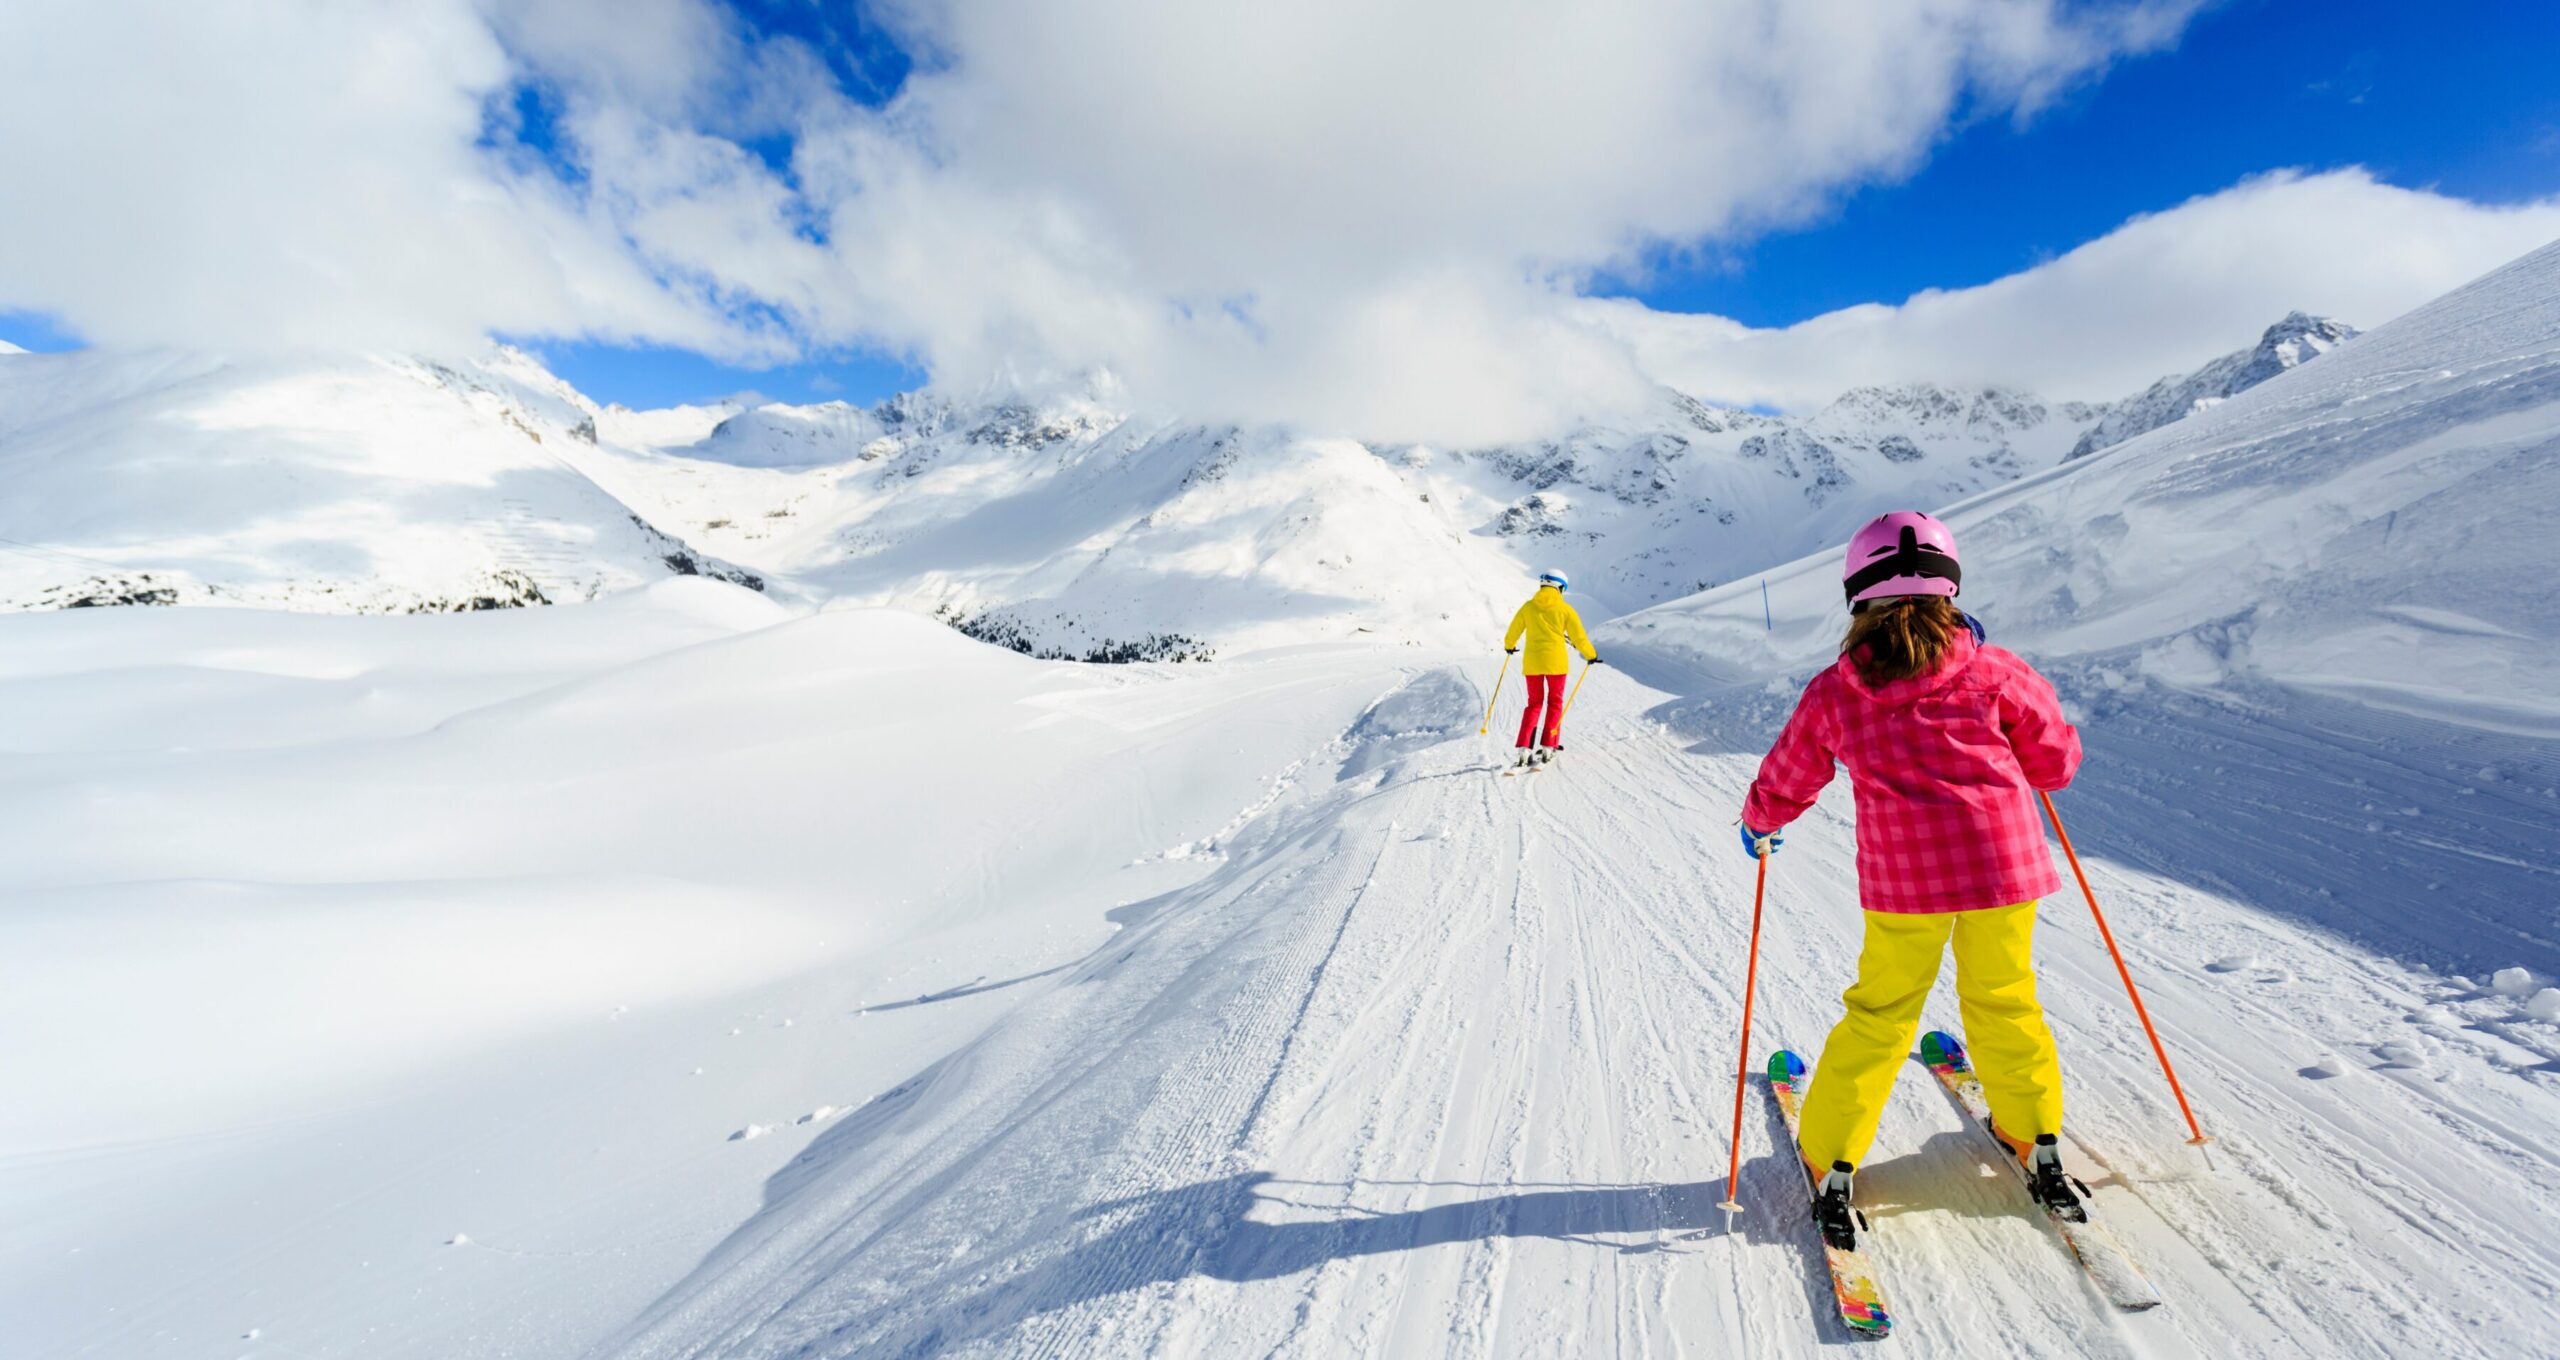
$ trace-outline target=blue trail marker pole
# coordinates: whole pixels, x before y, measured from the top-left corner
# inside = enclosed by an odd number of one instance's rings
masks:
[[[1774,632],[1773,616],[1770,611],[1768,589],[1765,576],[1762,581],[1764,601],[1764,630]]]

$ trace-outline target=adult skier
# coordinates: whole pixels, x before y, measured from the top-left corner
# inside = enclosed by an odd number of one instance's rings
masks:
[[[1505,653],[1518,653],[1525,638],[1527,650],[1521,664],[1528,695],[1518,734],[1514,765],[1523,767],[1548,762],[1561,750],[1561,725],[1567,694],[1564,682],[1569,662],[1568,648],[1581,654],[1587,665],[1602,664],[1577,613],[1564,597],[1570,582],[1563,571],[1550,570],[1540,574],[1534,595],[1518,609],[1504,637]],[[1544,715],[1543,743],[1533,749],[1533,739],[1538,735],[1542,710]]]
[[[2037,996],[2030,946],[2037,899],[2061,888],[2036,811],[2035,792],[2064,788],[2080,765],[2081,745],[2049,682],[2020,657],[1985,643],[1981,624],[1955,606],[1962,579],[1955,540],[1945,525],[1925,513],[1906,511],[1882,515],[1858,531],[1848,546],[1843,580],[1852,618],[1835,664],[1813,677],[1754,780],[1742,810],[1740,843],[1755,859],[1784,843],[1775,833],[1806,811],[1833,776],[1835,762],[1847,766],[1855,793],[1858,873],[1865,922],[1858,976],[1817,1062],[1801,1109],[1799,1150],[1816,1185],[1815,1214],[1835,1244],[1851,1240],[1853,1172],[1865,1157],[1945,953],[1952,944],[1964,1030],[1999,1139],[2019,1158],[2036,1197],[2050,1208],[2077,1203],[2058,1156],[2062,1101],[2056,1049]]]

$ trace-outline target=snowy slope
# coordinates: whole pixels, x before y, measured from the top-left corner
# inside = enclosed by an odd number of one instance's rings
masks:
[[[13,355],[0,368],[0,549],[0,604],[22,609],[117,603],[221,603],[367,612],[463,609],[580,600],[694,571],[751,579],[639,520],[579,468],[597,435],[591,406],[521,353],[500,350],[468,363],[359,358],[224,360],[180,353]]]
[[[2545,677],[2560,648],[2560,603],[2534,583],[2560,578],[2560,544],[2543,526],[2560,479],[2560,249],[2546,249],[2360,339],[2320,364],[2292,372],[2091,460],[2005,487],[1947,510],[1966,553],[1967,603],[2005,639],[2043,659],[2082,663],[2120,683],[2183,692],[2264,682],[2334,695],[2432,719],[2541,739],[2560,737],[2560,712]],[[1835,554],[1823,551],[1768,575],[1780,629],[1767,630],[1758,589],[1714,591],[1621,620],[1614,629],[1696,672],[1734,680],[1801,672],[1822,660],[1843,621]]]
[[[2048,907],[2043,984],[2071,1074],[2071,1155],[2172,1303],[2140,1317],[2113,1316],[2087,1290],[1915,1064],[1862,1183],[1905,1348],[1924,1354],[2560,1354],[2542,1321],[2560,1299],[2560,1145],[2560,1014],[2548,849],[2560,827],[2560,756],[2515,668],[2554,660],[2547,623],[2512,583],[2549,575],[2552,546],[2515,531],[2548,505],[2560,406],[2560,248],[2180,426],[1959,508],[1976,595],[1998,634],[2053,668],[2087,723],[2091,768],[2064,800],[2220,1153],[2210,1166],[2189,1150],[2096,936],[2069,900]],[[889,1084],[769,1183],[764,1210],[601,1355],[1814,1353],[1837,1336],[1765,1105],[1751,1103],[1739,1232],[1714,1213],[1747,916],[1745,864],[1724,848],[1744,784],[1803,671],[1820,662],[1841,620],[1829,554],[1771,578],[1788,629],[1769,633],[1737,589],[1634,617],[1607,631],[1635,668],[1694,691],[1680,698],[1600,672],[1561,771],[1502,781],[1462,735],[1475,714],[1426,677],[1393,709],[1409,750],[1340,755],[1350,780],[1306,787],[1235,838],[1221,873],[1150,908],[1135,933],[1026,991],[1017,1009],[942,1062]],[[1761,1044],[1816,1045],[1857,951],[1849,810],[1838,797],[1800,824],[1778,866]],[[2443,638],[2416,659],[2378,647]]]
[[[1750,897],[1730,820],[1769,733],[1842,624],[1830,541],[1889,497],[1961,497],[1972,607],[2059,680],[2088,732],[2090,767],[2062,804],[2218,1149],[2211,1167],[2191,1152],[2082,908],[2051,902],[2039,948],[2069,1077],[2071,1157],[2172,1302],[2137,1318],[2105,1311],[1915,1065],[1862,1180],[1904,1349],[1920,1355],[2560,1355],[2560,1144],[2560,931],[2553,927],[2560,742],[2551,702],[2553,545],[2535,521],[2560,499],[2560,248],[2174,425],[2065,465],[2085,419],[2008,393],[1870,392],[1799,423],[1666,403],[1644,426],[1526,450],[1384,449],[1122,416],[1107,403],[617,415],[509,367],[115,371],[183,439],[272,381],[241,476],[300,486],[330,459],[274,453],[278,427],[350,430],[374,401],[450,424],[465,480],[527,476],[500,455],[560,449],[558,524],[602,524],[623,508],[785,581],[778,601],[705,579],[661,579],[585,608],[388,619],[223,610],[88,610],[0,616],[0,1164],[0,1304],[13,1346],[41,1356],[1811,1355],[1838,1341],[1765,1100],[1751,1093],[1737,1228],[1717,1215]],[[1586,571],[1600,613],[1729,570],[1749,580],[1608,625],[1560,770],[1504,780],[1481,738],[1489,624],[1542,560]],[[1849,808],[1837,789],[1774,865],[1758,1044],[1816,1047],[1857,954]],[[809,608],[801,591],[1017,623],[1062,648],[1199,627],[1216,666],[1052,664],[976,644],[912,612]],[[144,470],[98,423],[103,379],[11,389],[1,459],[95,448]],[[230,506],[225,590],[309,576],[314,559]],[[389,459],[412,522],[451,525],[471,499],[418,498],[421,443]],[[471,579],[382,521],[365,522],[415,580]],[[315,508],[296,532],[350,535]]]
[[[2296,311],[2268,329],[2255,347],[2222,357],[2187,375],[2165,377],[2143,392],[2109,405],[2100,420],[2082,435],[2068,456],[2084,457],[2176,421],[2248,389],[2331,350],[2358,334],[2355,328],[2330,318],[2314,318]]]
[[[1378,753],[1347,732],[1343,783],[1305,783],[1239,836],[1210,880],[1147,905],[1111,945],[1017,989],[1012,1010],[938,1064],[893,1075],[769,1182],[761,1210],[637,1323],[589,1352],[610,1356],[1819,1354],[1840,1340],[1766,1098],[1747,1105],[1740,1228],[1727,1234],[1718,1211],[1751,879],[1721,845],[1753,760],[1655,722],[1668,697],[1603,673],[1585,697],[1570,765],[1520,781],[1495,777],[1466,733],[1472,714],[1428,680],[1396,703],[1402,749]],[[2560,1031],[2486,988],[2382,961],[2240,898],[2102,860],[2098,884],[2139,934],[2152,1003],[2222,1146],[2212,1168],[2187,1149],[2093,931],[2060,903],[2044,936],[2044,990],[2070,1067],[2075,1160],[2171,1305],[2135,1318],[2107,1311],[1916,1063],[1906,1074],[1863,1184],[1905,1351],[1947,1356],[2548,1354],[2560,1250],[2537,1226],[2560,1204],[2560,1162],[2542,1131],[2560,1114]],[[1847,820],[1834,808],[1807,821],[1773,880],[1772,939],[1758,1006],[1761,1044],[1817,1045],[1857,954]]]
[[[1574,716],[1572,764],[1518,781],[1489,772],[1469,680],[1401,649],[1264,654],[1215,667],[1074,668],[1020,661],[915,620],[872,614],[769,619],[686,581],[619,608],[408,620],[282,617],[246,611],[100,611],[10,618],[13,711],[31,728],[112,686],[142,723],[66,732],[12,794],[8,911],[0,1304],[33,1354],[320,1356],[1817,1353],[1833,1336],[1764,1104],[1750,1104],[1740,1231],[1721,1231],[1720,1178],[1750,881],[1724,834],[1764,735],[1602,670]],[[2082,828],[2221,1155],[2209,1171],[2185,1148],[2093,934],[2056,904],[2043,987],[2070,1063],[2075,1158],[2173,1303],[2123,1319],[2094,1302],[1915,1065],[1864,1181],[1908,1351],[1947,1355],[2556,1353],[2542,1327],[2560,1277],[2546,1223],[2559,1207],[2560,1030],[2508,995],[2380,956],[2255,894],[2117,857],[2148,842]],[[1856,954],[1846,818],[1836,806],[1808,818],[1779,865],[1759,1013],[1764,1043],[1816,1041]],[[166,828],[136,884],[116,864],[142,824]],[[237,677],[223,691],[169,683],[172,662]],[[176,750],[191,734],[230,730],[239,750]],[[596,626],[523,653],[564,619]],[[335,715],[300,735],[285,713]]]
[[[1216,864],[1220,840],[1396,679],[1393,669],[1308,656],[1237,668],[1072,667],[1027,661],[908,614],[793,613],[733,586],[679,578],[577,609],[358,619],[249,610],[83,610],[0,617],[0,744],[13,751],[0,838],[0,1304],[11,1356],[568,1355],[627,1318],[753,1209],[759,1182],[884,1074],[924,1066],[1010,998],[1002,985],[1108,941],[1111,909],[1195,880]]]

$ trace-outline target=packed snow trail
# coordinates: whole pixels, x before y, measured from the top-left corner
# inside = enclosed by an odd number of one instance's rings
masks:
[[[1738,1231],[1721,1229],[1718,1201],[1751,878],[1728,830],[1770,716],[1766,704],[1684,705],[1615,673],[1588,687],[1569,725],[1566,764],[1528,779],[1502,780],[1473,732],[1482,699],[1448,671],[1428,672],[1344,738],[1336,783],[1310,779],[1221,844],[1227,861],[1205,881],[1127,911],[1125,932],[1070,970],[1021,986],[1018,1006],[979,1037],[842,1120],[768,1185],[766,1208],[600,1356],[1809,1354],[1843,1336],[1766,1100],[1749,1102]],[[2124,867],[2094,818],[2083,849],[2217,1146],[2212,1170],[2190,1149],[2080,902],[2049,901],[2039,939],[2044,992],[2069,1074],[2068,1157],[2169,1305],[2137,1316],[2109,1310],[1915,1062],[1907,1070],[1859,1186],[1902,1346],[1911,1354],[2560,1354],[2545,1322],[2560,1294],[2560,1060],[2546,1029],[2504,1023],[2514,1005],[2218,891]],[[1757,1048],[1818,1049],[1854,967],[1858,922],[1842,786],[1774,861]],[[2414,1055],[2399,1067],[2335,1060],[2341,1025]],[[2265,876],[2307,867],[2318,851],[2276,843]],[[1946,979],[1925,1023],[1953,1021]]]

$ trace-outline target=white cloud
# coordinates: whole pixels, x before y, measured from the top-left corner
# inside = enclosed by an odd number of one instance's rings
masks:
[[[0,179],[0,306],[43,309],[108,342],[442,345],[487,332],[656,340],[750,362],[852,343],[914,356],[947,385],[1036,380],[1108,365],[1135,396],[1211,418],[1281,419],[1371,436],[1479,439],[1526,433],[1639,392],[1645,365],[1722,395],[1800,405],[1869,377],[1979,376],[2107,395],[2232,344],[2288,306],[2323,308],[2365,323],[2479,267],[2538,221],[2383,187],[2355,175],[2265,181],[2159,215],[2014,280],[1761,334],[1579,301],[1587,271],[1798,222],[1849,188],[1910,173],[1959,118],[2030,115],[2058,90],[2175,38],[2201,0],[1597,0],[1564,8],[1521,0],[1192,0],[897,0],[893,23],[926,57],[891,107],[854,105],[798,43],[755,38],[708,0],[239,0],[0,5]],[[539,80],[577,159],[574,174],[483,135],[520,80]],[[796,148],[784,174],[744,148],[780,133]]]
[[[648,276],[601,221],[554,182],[502,175],[479,148],[485,98],[511,81],[513,61],[472,8],[452,2],[300,3],[272,0],[216,5],[95,0],[78,5],[0,5],[0,193],[0,306],[53,312],[98,341],[211,345],[462,344],[492,329],[594,332],[745,350],[741,328]]]
[[[1845,186],[1909,172],[1959,112],[2024,109],[2117,56],[2173,38],[2192,3],[2126,5],[2076,19],[2045,0],[1896,0],[1878,5],[1769,0],[1605,0],[1567,7],[1479,0],[1224,2],[982,0],[908,9],[906,31],[939,62],[912,82],[886,122],[855,117],[804,144],[804,184],[828,214],[843,286],[823,294],[812,330],[880,324],[947,378],[1105,362],[1141,394],[1236,418],[1286,417],[1377,436],[1498,437],[1632,397],[1641,384],[1622,347],[1566,321],[1564,304],[1579,273],[1646,250],[1801,219]]]
[[[1712,400],[1800,409],[1821,405],[1852,385],[1916,380],[2010,384],[2056,398],[2110,399],[2254,341],[2265,327],[2292,309],[2330,315],[2368,329],[2560,236],[2560,200],[2497,208],[2379,183],[2360,168],[2315,175],[2273,173],[2144,217],[2056,259],[1978,288],[1920,293],[1901,304],[1853,306],[1782,329],[1752,329],[1722,318],[1658,313],[1625,301],[1586,301],[1581,316],[1635,346],[1641,366],[1662,381]]]

